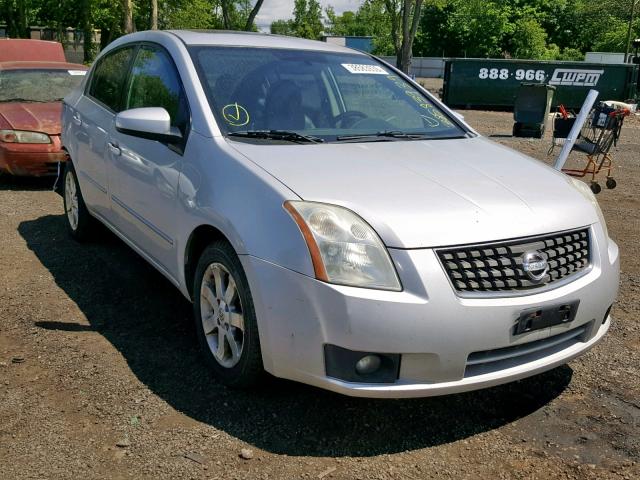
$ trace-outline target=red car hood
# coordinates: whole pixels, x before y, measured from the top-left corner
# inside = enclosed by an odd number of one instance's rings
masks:
[[[61,102],[41,103],[32,102],[19,103],[0,103],[0,128],[9,128],[17,130],[37,131],[46,133],[50,135],[59,135],[61,132],[61,114],[62,106]]]

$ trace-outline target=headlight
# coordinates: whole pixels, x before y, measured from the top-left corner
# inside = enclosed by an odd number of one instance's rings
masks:
[[[594,194],[591,190],[588,185],[574,177],[567,176],[571,183],[593,206],[598,216],[600,224],[601,224],[605,235],[605,239],[608,240],[608,231],[605,220],[604,216],[597,200]]]
[[[51,139],[47,134],[39,132],[15,130],[0,130],[0,141],[8,143],[19,143],[42,144],[46,144],[51,143]]]
[[[298,201],[288,201],[283,205],[299,226],[311,254],[316,277],[321,280],[336,284],[388,290],[401,291],[401,286],[396,272],[386,248],[374,230],[362,219],[350,210],[342,207],[321,203]]]

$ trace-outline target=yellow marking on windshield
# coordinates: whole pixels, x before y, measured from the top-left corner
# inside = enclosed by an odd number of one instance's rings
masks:
[[[406,89],[409,85],[400,78],[394,75],[388,75],[387,78],[393,82],[397,86],[403,90],[405,94],[415,102],[422,108],[426,110],[429,116],[421,115],[421,116],[429,125],[429,126],[434,128],[442,124],[447,126],[451,126],[454,124],[433,105],[424,98],[421,94],[414,90]]]
[[[226,122],[233,126],[243,126],[249,123],[250,117],[248,111],[242,106],[237,103],[232,103],[234,104],[229,104],[223,107],[222,112],[223,117]]]

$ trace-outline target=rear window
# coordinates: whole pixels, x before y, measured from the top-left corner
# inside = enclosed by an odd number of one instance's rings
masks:
[[[60,101],[77,86],[80,84],[86,72],[82,70],[40,69],[22,69],[0,71],[0,102],[53,102]]]

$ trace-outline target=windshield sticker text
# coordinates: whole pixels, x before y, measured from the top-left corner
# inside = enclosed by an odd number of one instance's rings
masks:
[[[379,66],[375,65],[363,64],[348,64],[344,63],[346,64],[341,64],[346,70],[353,74],[381,74],[385,75],[389,73]]]
[[[86,71],[82,70],[68,70],[68,73],[73,76],[82,76],[86,75]]]

